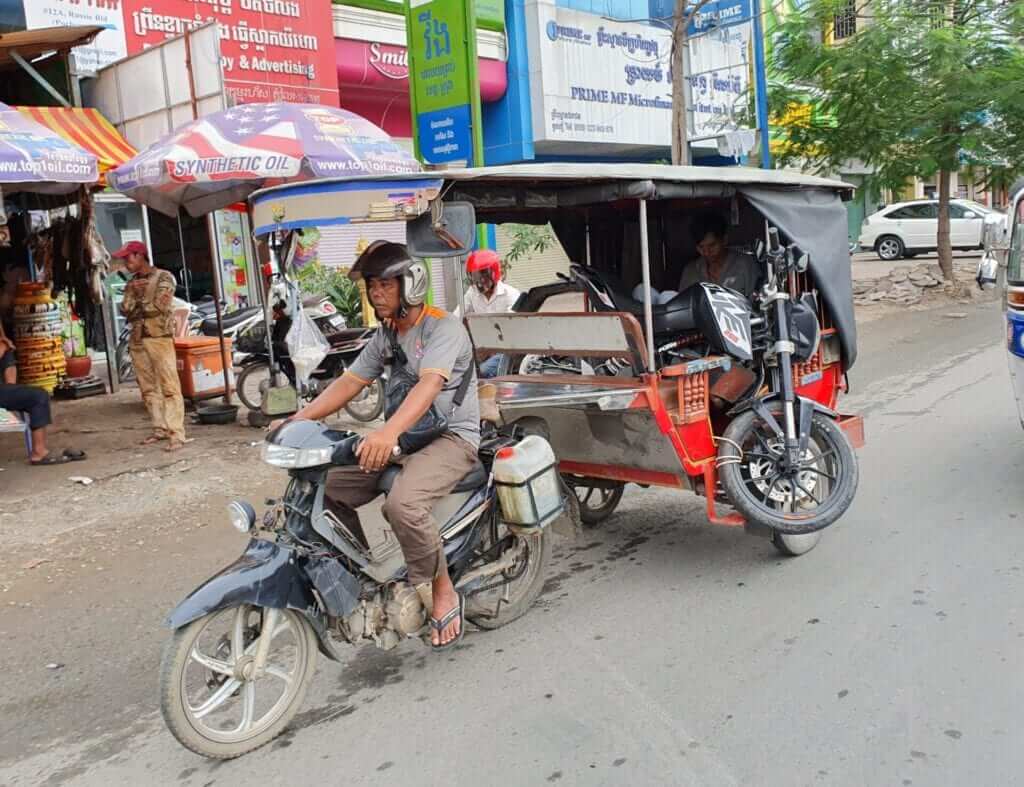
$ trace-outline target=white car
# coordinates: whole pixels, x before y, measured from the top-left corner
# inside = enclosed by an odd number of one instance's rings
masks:
[[[919,253],[937,250],[938,200],[917,200],[890,205],[863,220],[859,244],[862,249],[873,249],[883,261],[893,261],[904,257],[909,258]],[[969,200],[953,199],[950,203],[950,222],[951,242],[954,250],[969,250],[982,249],[984,244],[984,227],[986,219],[1003,221],[1001,214],[983,205]]]

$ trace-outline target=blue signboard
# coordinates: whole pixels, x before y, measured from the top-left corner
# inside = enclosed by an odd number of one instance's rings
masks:
[[[716,28],[727,27],[751,21],[752,17],[751,0],[716,0],[700,8],[694,15],[690,22],[688,30],[690,36],[704,33]]]
[[[469,103],[457,106],[419,114],[417,118],[418,144],[424,161],[433,164],[472,160],[471,119],[471,108]]]

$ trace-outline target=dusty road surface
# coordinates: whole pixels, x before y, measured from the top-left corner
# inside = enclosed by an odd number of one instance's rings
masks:
[[[387,654],[368,648],[347,651],[343,665],[322,661],[303,711],[286,735],[261,750],[230,763],[211,763],[186,752],[164,729],[156,704],[163,615],[193,586],[239,553],[245,541],[227,526],[222,505],[234,493],[257,499],[278,490],[278,472],[258,465],[253,433],[234,429],[216,445],[192,449],[204,459],[110,478],[87,488],[40,482],[36,506],[21,502],[0,523],[8,547],[0,563],[0,783],[15,785],[179,784],[194,787],[285,783],[524,785],[1005,785],[1020,783],[1024,754],[1020,709],[1024,698],[1024,517],[1019,504],[1024,437],[1010,396],[998,309],[991,303],[893,315],[865,323],[847,407],[868,415],[868,445],[861,453],[861,488],[851,512],[805,557],[783,560],[764,540],[705,524],[697,499],[653,490],[630,489],[613,519],[574,542],[562,541],[543,596],[528,616],[497,632],[470,631],[459,650],[439,658],[412,640]]]

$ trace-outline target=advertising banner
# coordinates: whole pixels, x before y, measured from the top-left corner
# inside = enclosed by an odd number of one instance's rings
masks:
[[[475,0],[475,7],[477,27],[497,31],[505,31],[504,0]],[[394,5],[395,13],[404,14],[404,0],[377,0],[382,4]]]
[[[752,25],[749,13],[749,0],[721,0],[702,9],[704,16],[697,16],[688,51],[689,131],[691,139],[705,139],[746,127],[750,95]]]
[[[416,116],[416,131],[420,156],[427,163],[438,164],[472,160],[471,119],[471,68],[475,68],[475,58],[471,58],[464,0],[409,0],[407,20],[413,105]]]
[[[527,6],[529,36],[528,41],[535,142],[585,142],[624,146],[668,146],[670,142],[672,98],[671,75],[671,36],[668,30],[643,24],[614,22],[592,14],[563,9],[552,2]]]
[[[641,23],[623,23],[555,6],[553,2],[540,2],[528,8],[530,70],[535,142],[602,143],[619,147],[670,147],[672,103],[671,34],[666,29]],[[722,0],[704,7],[704,15],[693,19],[688,64],[689,105],[687,114],[691,138],[709,138],[733,130],[746,107],[750,80],[750,0]]]
[[[120,0],[85,2],[81,0],[24,0],[24,17],[26,29],[81,26],[100,26],[106,28],[89,45],[76,48],[73,52],[74,67],[79,73],[95,71],[125,57],[127,53],[124,17]]]
[[[322,0],[165,0],[157,4],[150,0],[122,0],[126,23],[126,38],[129,55],[213,20],[220,26],[222,63],[227,90],[237,103],[256,103],[276,101],[326,104],[337,108],[339,101],[334,52],[331,4]]]

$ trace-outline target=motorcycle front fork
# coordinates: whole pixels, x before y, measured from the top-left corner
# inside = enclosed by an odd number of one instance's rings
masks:
[[[776,330],[777,340],[774,348],[778,363],[780,391],[782,397],[784,422],[785,453],[788,466],[792,469],[800,465],[800,456],[796,407],[796,396],[792,371],[792,355],[795,349],[789,335],[788,313],[786,300],[780,299],[775,302],[776,316]]]

